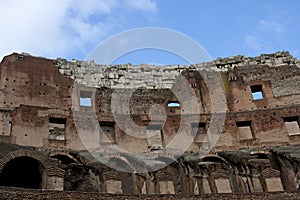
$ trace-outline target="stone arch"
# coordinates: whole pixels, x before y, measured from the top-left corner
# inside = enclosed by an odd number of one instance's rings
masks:
[[[126,172],[133,172],[135,171],[135,167],[133,165],[125,156],[119,155],[111,155],[110,157],[109,155],[109,160],[116,163],[117,170],[120,170]]]
[[[48,155],[52,158],[55,158],[63,162],[65,161],[67,163],[79,163],[79,161],[74,157],[68,153],[67,152],[59,151],[55,151],[57,152],[53,152]]]
[[[176,186],[175,182],[177,173],[175,168],[171,166],[166,166],[165,168],[161,169],[155,173],[156,183],[155,184],[156,189],[156,193],[163,194],[175,194],[176,192]]]
[[[59,165],[59,161],[58,160],[49,158],[47,155],[37,151],[29,150],[15,150],[17,151],[12,151],[7,153],[0,158],[0,175],[6,167],[12,166],[14,166],[9,163],[14,162],[19,161],[16,163],[29,162],[40,167],[37,167],[41,170],[40,173],[42,173],[43,178],[42,182],[40,189],[63,189],[59,186],[63,184],[64,170],[61,169],[57,166]],[[58,187],[58,183],[60,184]]]
[[[109,168],[107,168],[103,171],[104,187],[104,193],[107,193],[120,194],[124,193],[124,181],[123,181],[125,173],[120,171]],[[126,184],[129,185],[129,183]]]
[[[267,152],[268,153],[262,152],[252,152],[250,153],[252,157],[253,156],[254,156],[258,158],[259,159],[269,159],[269,153]]]
[[[121,155],[117,154],[119,155],[111,155],[107,156],[107,157],[111,163],[111,164],[107,165],[107,167],[104,167],[103,172],[104,191],[107,193],[131,194],[132,194],[136,193],[137,187],[136,188],[135,178],[135,174],[136,170],[141,164],[137,159],[127,155]]]
[[[223,163],[227,165],[229,167],[231,166],[229,162],[225,159],[219,156],[215,155],[208,155],[206,156],[201,160],[205,161],[209,161]]]
[[[180,194],[184,193],[185,190],[183,185],[184,179],[183,181],[184,168],[181,162],[180,162],[173,157],[167,156],[161,156],[154,159],[165,163],[167,165],[163,168],[159,169],[159,170],[154,172],[155,178],[155,183],[154,181],[156,193],[163,194]]]
[[[43,166],[44,167],[47,174],[47,176],[54,176],[63,177],[64,173],[64,170],[60,169],[58,166],[59,162],[58,160],[49,158],[48,156],[37,151],[27,150],[15,150],[17,151],[13,151],[6,154],[0,158],[0,173],[2,170],[6,163],[15,158],[20,157],[30,157],[35,159],[39,161]]]
[[[107,155],[106,158],[109,159],[109,162],[114,162],[114,164],[112,166],[111,163],[104,163],[104,164],[113,168],[115,168],[120,171],[128,173],[144,173],[149,171],[153,171],[153,167],[150,163],[148,166],[147,159],[145,161],[145,158],[137,156],[134,156],[126,154],[116,154],[114,155]],[[157,158],[153,160],[158,160]]]
[[[232,193],[234,186],[233,188],[232,175],[232,167],[230,163],[225,159],[217,155],[208,155],[201,159],[202,162],[201,167],[199,166],[201,177],[201,179],[198,178],[198,185],[199,193],[203,194],[212,193]]]
[[[20,156],[22,157],[17,157],[12,159],[8,162],[5,165],[2,170],[0,174],[0,185],[5,186],[16,187],[25,188],[36,189],[40,189],[45,188],[46,183],[45,180],[45,172],[44,168],[41,163],[37,160],[33,158],[25,156]]]
[[[166,156],[159,156],[161,157],[156,157],[155,160],[161,161],[166,163],[167,165],[169,162],[169,165],[176,164],[180,164],[180,162],[178,162],[178,160],[172,157]]]
[[[264,189],[267,192],[275,192],[282,191],[284,190],[280,175],[280,171],[272,168],[270,167],[268,167],[261,171],[261,173],[264,179],[263,181]]]

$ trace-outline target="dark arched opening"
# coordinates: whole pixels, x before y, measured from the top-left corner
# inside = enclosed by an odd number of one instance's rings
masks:
[[[41,189],[43,185],[44,169],[40,162],[37,160],[33,158],[23,156],[25,157],[18,157],[13,159],[7,163],[5,165],[1,172],[0,177],[0,185],[4,186],[8,186],[26,188],[37,189]]]
[[[263,153],[252,153],[251,156],[254,156],[259,159],[269,159],[269,154]]]

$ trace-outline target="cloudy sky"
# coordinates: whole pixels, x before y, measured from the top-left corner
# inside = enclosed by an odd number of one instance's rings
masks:
[[[223,57],[238,55],[256,56],[262,53],[273,53],[277,51],[288,51],[300,60],[300,1],[296,0],[205,0],[190,0],[186,1],[180,0],[29,0],[23,1],[17,0],[1,1],[0,12],[0,58],[13,52],[27,52],[33,55],[51,58],[63,57],[69,60],[74,59],[84,60],[90,51],[96,47],[102,41],[117,33],[135,28],[148,27],[161,27],[176,30],[194,39],[205,48],[212,58]],[[144,50],[123,58],[118,62],[147,63],[181,63],[180,58],[158,51]]]

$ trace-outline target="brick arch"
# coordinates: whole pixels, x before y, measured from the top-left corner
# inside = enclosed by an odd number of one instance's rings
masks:
[[[63,178],[65,173],[66,172],[62,169],[58,167],[59,163],[59,160],[50,158],[44,154],[41,153],[41,152],[29,150],[15,150],[17,151],[12,151],[6,154],[0,158],[0,173],[1,173],[5,165],[10,161],[16,158],[21,157],[29,157],[35,159],[41,163],[45,170],[47,176],[54,176]]]
[[[112,155],[108,157],[110,158],[109,159],[112,161],[114,160],[118,160],[122,163],[125,164],[125,168],[123,169],[127,170],[125,169],[129,170],[133,172],[135,171],[135,167],[125,156],[117,155]]]
[[[212,161],[222,163],[224,163],[230,167],[231,167],[230,163],[225,159],[224,158],[217,155],[207,155],[201,159],[203,159],[203,161]]]
[[[77,159],[68,153],[64,151],[57,151],[50,153],[49,157],[50,156],[52,158],[56,156],[65,156],[71,160],[72,160],[76,163],[80,163]]]
[[[171,164],[174,164],[172,163],[180,164],[180,162],[178,162],[178,160],[171,156],[160,156],[154,159],[160,161]]]
[[[268,159],[269,157],[269,151],[263,151],[260,150],[256,151],[251,151],[250,154],[251,156],[255,156],[262,159]]]

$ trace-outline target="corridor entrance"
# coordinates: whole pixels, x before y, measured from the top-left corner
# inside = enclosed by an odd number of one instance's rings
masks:
[[[44,169],[42,165],[39,161],[35,159],[30,157],[22,156],[23,157],[18,157],[11,160],[7,163],[5,165],[0,175],[0,185],[3,186],[8,186],[26,188],[37,189],[41,189],[43,184],[44,174]]]

